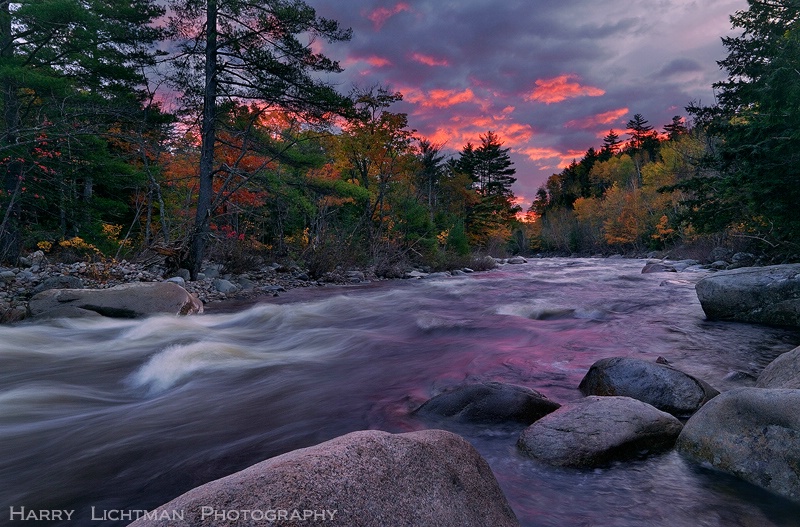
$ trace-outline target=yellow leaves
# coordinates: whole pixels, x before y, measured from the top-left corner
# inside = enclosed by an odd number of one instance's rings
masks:
[[[88,243],[80,237],[76,236],[75,237],[58,242],[59,246],[63,248],[70,248],[75,249],[92,251],[97,254],[101,254],[101,251],[97,247],[92,244]]]
[[[450,235],[450,230],[452,229],[446,229],[438,234],[437,236],[437,240],[439,244],[439,245],[443,247],[447,245],[447,242]]]
[[[49,252],[52,248],[53,244],[49,241],[40,241],[36,244],[38,248],[45,252]]]

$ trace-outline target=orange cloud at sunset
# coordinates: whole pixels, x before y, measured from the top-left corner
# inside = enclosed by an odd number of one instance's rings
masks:
[[[528,157],[532,161],[536,162],[547,161],[556,161],[557,168],[566,168],[573,160],[582,158],[585,152],[577,150],[573,150],[563,153],[555,149],[546,147],[529,147],[531,148],[520,149],[518,152]]]
[[[413,53],[411,57],[414,61],[430,66],[449,66],[449,62],[445,59],[437,59],[437,58],[419,53]]]
[[[376,67],[381,67],[390,66],[392,63],[388,59],[380,57],[375,56],[371,56],[365,59],[371,66]]]
[[[475,102],[476,98],[474,92],[468,88],[462,91],[439,89],[433,89],[426,93],[419,91],[409,91],[405,97],[408,101],[419,105],[426,108],[444,108],[467,102]]]
[[[564,127],[585,129],[594,128],[598,126],[617,122],[622,118],[629,113],[629,109],[626,107],[598,114],[581,119],[572,120],[566,123]]]
[[[583,96],[591,96],[593,97],[605,95],[605,91],[599,88],[588,86],[583,86],[577,81],[578,77],[575,75],[562,75],[557,77],[549,79],[539,79],[535,81],[536,87],[531,93],[525,96],[525,100],[542,102],[546,104],[561,102],[567,99]]]
[[[382,7],[376,9],[370,12],[367,17],[373,24],[376,30],[381,28],[388,19],[397,14],[404,11],[410,11],[411,7],[406,2],[399,2],[390,8]]]

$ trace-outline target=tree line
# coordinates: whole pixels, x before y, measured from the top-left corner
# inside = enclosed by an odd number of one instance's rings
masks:
[[[0,178],[0,259],[13,264],[23,252],[38,249],[63,257],[127,257],[156,254],[196,275],[207,256],[241,266],[258,257],[296,260],[318,275],[344,265],[373,265],[388,275],[399,263],[415,261],[442,268],[462,265],[473,251],[488,253],[645,251],[707,239],[732,240],[786,255],[797,252],[800,136],[800,6],[795,0],[754,0],[730,18],[739,35],[722,39],[729,53],[719,64],[729,77],[713,86],[718,98],[712,106],[688,105],[688,121],[678,116],[657,130],[639,113],[628,122],[624,138],[611,129],[598,149],[591,149],[540,187],[529,211],[530,222],[521,222],[512,189],[516,172],[501,138],[490,130],[452,156],[408,127],[407,115],[391,110],[403,95],[380,86],[358,87],[345,95],[325,80],[341,71],[339,64],[315,50],[314,42],[345,43],[352,33],[299,0],[170,0],[168,8],[152,0],[0,0]]]
[[[537,218],[533,239],[538,249],[565,252],[632,252],[702,244],[740,246],[782,260],[799,258],[800,220],[796,210],[800,199],[800,34],[800,3],[794,0],[748,0],[749,7],[730,16],[738,36],[722,38],[729,55],[718,63],[728,78],[713,85],[717,99],[710,107],[695,103],[688,104],[689,123],[678,115],[659,132],[639,113],[628,122],[625,141],[612,130],[606,136],[600,149],[589,148],[584,157],[553,176],[540,188],[529,212]]]
[[[156,252],[196,276],[207,256],[241,266],[257,256],[302,261],[317,275],[340,265],[374,264],[388,272],[401,261],[418,261],[441,267],[457,264],[473,250],[503,251],[518,224],[512,189],[515,170],[501,139],[490,130],[453,157],[444,156],[442,146],[416,136],[405,116],[390,109],[403,95],[379,86],[359,87],[344,95],[322,79],[341,71],[339,64],[313,49],[317,39],[332,43],[349,41],[352,33],[299,0],[173,0],[167,8],[151,0],[0,0],[0,94],[3,112],[0,124],[0,172],[3,178],[0,199],[0,258],[8,263],[37,248],[66,257],[117,257]]]

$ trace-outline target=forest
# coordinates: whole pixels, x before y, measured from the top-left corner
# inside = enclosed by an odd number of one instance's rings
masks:
[[[404,95],[383,86],[356,87],[344,94],[328,81],[342,66],[313,49],[315,39],[344,45],[353,35],[336,21],[323,18],[302,1],[174,0],[168,10],[153,0],[1,0],[0,5],[0,174],[0,260],[10,264],[35,249],[59,260],[161,258],[170,266],[187,268],[195,278],[206,258],[240,271],[264,259],[298,262],[316,277],[339,266],[371,266],[383,277],[409,261],[444,270],[468,265],[475,254],[505,255],[534,253],[635,254],[696,246],[732,246],[784,260],[796,257],[800,222],[794,209],[800,200],[800,4],[789,0],[754,1],[730,18],[739,35],[722,39],[729,55],[718,64],[728,77],[714,86],[717,99],[711,107],[687,102],[687,118],[678,115],[658,129],[636,113],[622,138],[611,129],[601,144],[547,180],[526,212],[514,202],[515,169],[502,139],[490,129],[453,156],[409,127],[407,115],[392,110]],[[166,86],[174,96],[167,102],[160,94]]]

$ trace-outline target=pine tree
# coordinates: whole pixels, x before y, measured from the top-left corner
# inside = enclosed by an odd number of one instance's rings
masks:
[[[734,28],[742,30],[738,36],[722,38],[729,55],[718,64],[728,73],[728,78],[714,85],[717,92],[717,105],[709,107],[692,106],[687,109],[694,115],[697,125],[720,139],[717,152],[704,176],[692,179],[681,187],[692,192],[693,199],[688,203],[689,217],[696,227],[712,231],[735,225],[745,236],[762,239],[771,245],[782,244],[796,248],[800,230],[800,216],[796,213],[800,199],[800,72],[800,3],[795,0],[748,0],[749,8],[730,17]]]
[[[96,135],[104,133],[113,121],[139,110],[138,89],[145,81],[142,69],[154,64],[152,45],[162,32],[149,24],[165,11],[150,0],[0,0],[0,95],[2,99],[2,118],[0,122],[0,159],[6,160],[1,168],[3,172],[2,221],[0,225],[0,257],[15,260],[20,250],[23,191],[26,178],[41,170],[36,157],[46,150],[55,156],[63,154],[62,165],[68,160],[66,153],[52,149],[61,141],[71,141],[74,156],[95,151]],[[84,191],[91,195],[93,183],[89,174]],[[88,166],[87,162],[75,162],[73,166]],[[58,181],[53,181],[51,187],[59,187]]]
[[[201,154],[199,170],[199,192],[194,224],[184,262],[194,279],[199,271],[205,253],[214,201],[213,178],[222,167],[216,165],[214,153],[217,141],[217,108],[221,100],[230,99],[242,102],[255,101],[265,112],[277,108],[299,114],[310,121],[321,121],[346,107],[346,98],[338,94],[332,86],[314,75],[341,71],[338,63],[312,50],[313,40],[320,37],[330,42],[349,40],[351,32],[340,28],[336,21],[318,17],[314,9],[300,0],[264,0],[256,3],[245,0],[173,0],[172,5],[175,14],[170,24],[181,45],[174,76],[175,86],[184,89],[184,100],[201,123]]]

